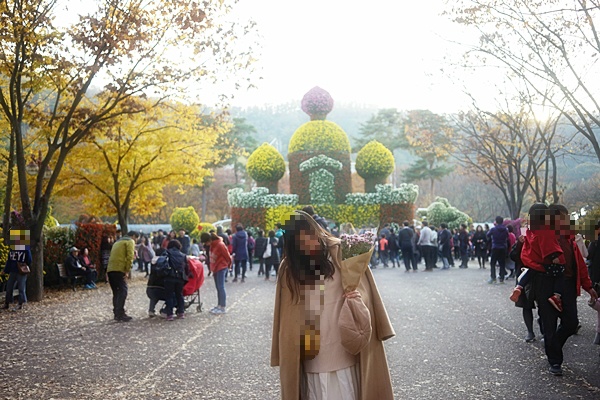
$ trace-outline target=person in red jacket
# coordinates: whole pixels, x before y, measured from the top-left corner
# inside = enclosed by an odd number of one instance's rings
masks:
[[[225,281],[227,272],[231,265],[231,256],[229,251],[221,238],[216,233],[201,233],[201,242],[205,245],[210,245],[210,269],[214,278],[216,289],[217,289],[218,305],[211,310],[210,313],[215,315],[226,314],[226,302]]]
[[[565,258],[565,270],[563,276],[563,293],[562,298],[563,312],[559,314],[547,301],[542,301],[552,292],[552,281],[544,274],[536,273],[532,282],[534,297],[539,306],[539,311],[544,331],[544,342],[545,350],[550,367],[549,372],[554,375],[562,375],[563,348],[568,338],[576,332],[578,324],[577,299],[581,292],[582,286],[590,295],[590,302],[597,300],[598,296],[592,285],[584,259],[575,241],[568,210],[563,205],[552,205],[548,209],[556,215],[554,229]],[[559,316],[561,320],[560,326],[557,325]]]
[[[525,238],[520,256],[522,264],[527,268],[518,278],[518,282],[510,297],[513,302],[517,302],[524,287],[531,281],[532,273],[530,270],[548,274],[555,277],[553,294],[547,299],[550,303],[557,311],[562,312],[562,274],[564,270],[565,261],[562,249],[558,242],[554,229],[551,228],[553,217],[544,203],[536,203],[530,208],[529,213],[530,228],[526,232]]]

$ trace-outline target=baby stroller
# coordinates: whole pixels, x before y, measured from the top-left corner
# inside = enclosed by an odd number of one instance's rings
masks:
[[[195,304],[196,304],[196,311],[201,313],[203,304],[201,301],[200,292],[200,288],[204,282],[204,266],[200,259],[188,257],[188,267],[192,276],[191,277],[183,288],[183,292],[185,305],[186,310]]]
[[[183,289],[184,301],[184,306],[186,310],[196,304],[196,312],[202,312],[202,305],[200,294],[200,288],[204,282],[204,266],[202,262],[195,258],[188,257],[188,267],[191,275],[188,280]],[[166,314],[166,295],[163,282],[164,278],[160,278],[156,270],[156,263],[151,264],[151,270],[147,290],[147,294],[150,299],[150,312],[153,313],[156,306],[159,301],[165,302],[160,309],[160,314]]]

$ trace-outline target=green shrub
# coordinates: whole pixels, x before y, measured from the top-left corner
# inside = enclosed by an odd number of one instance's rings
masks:
[[[462,223],[468,224],[470,218],[466,213],[462,212],[455,207],[451,206],[451,205],[446,198],[436,197],[435,201],[431,203],[427,209],[427,221],[434,226],[438,226],[442,223],[446,223],[450,229],[459,228]]]
[[[182,208],[175,208],[172,213],[170,219],[170,223],[174,231],[177,231],[183,228],[186,232],[190,233],[194,231],[200,222],[200,218],[192,206]]]

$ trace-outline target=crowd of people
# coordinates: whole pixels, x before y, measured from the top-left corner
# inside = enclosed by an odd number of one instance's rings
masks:
[[[479,224],[468,229],[467,224],[461,224],[459,228],[450,229],[446,223],[441,223],[439,227],[433,226],[426,221],[422,221],[421,226],[416,227],[408,221],[403,222],[402,227],[394,228],[389,224],[385,224],[378,234],[378,239],[376,244],[377,256],[373,261],[373,269],[381,263],[384,268],[400,266],[401,259],[407,272],[418,272],[418,266],[422,261],[425,266],[424,271],[430,272],[439,267],[436,263],[441,262],[443,271],[453,267],[459,262],[459,268],[468,268],[468,260],[477,260],[480,269],[486,269],[486,262],[491,267],[489,283],[503,282],[505,278],[514,278],[514,265],[508,258],[508,251],[516,241],[513,225],[506,225],[503,217],[497,217],[492,228],[487,224]],[[499,269],[499,276],[496,275],[496,265]]]
[[[480,269],[490,268],[489,284],[516,277],[515,288],[510,297],[522,311],[527,333],[526,342],[535,341],[533,309],[538,309],[538,321],[550,367],[550,373],[562,375],[563,347],[567,340],[579,327],[576,299],[582,288],[590,294],[589,305],[599,314],[594,344],[600,345],[600,301],[597,294],[600,287],[600,253],[598,242],[600,235],[600,220],[594,226],[594,237],[587,241],[575,232],[567,209],[560,205],[534,204],[529,211],[528,224],[519,228],[498,215],[490,228],[486,223],[468,227],[465,223],[452,230],[443,222],[436,227],[423,220],[418,227],[405,220],[401,227],[386,223],[378,232],[370,267],[399,268],[402,263],[406,272],[417,272],[420,263],[424,263],[424,271],[446,270],[452,267],[467,268],[469,260],[476,261]],[[63,264],[70,276],[83,276],[85,289],[95,289],[100,267],[104,271],[113,293],[114,320],[127,322],[132,318],[124,311],[128,291],[127,280],[133,266],[148,277],[149,317],[157,316],[155,308],[158,301],[164,300],[163,314],[168,321],[185,317],[183,287],[192,276],[187,262],[191,259],[201,259],[213,278],[217,293],[217,305],[209,311],[216,315],[227,313],[227,300],[225,284],[232,277],[232,283],[245,283],[256,262],[258,276],[268,280],[281,273],[280,264],[285,265],[286,240],[297,237],[286,232],[286,227],[279,224],[272,230],[251,232],[238,223],[233,231],[219,227],[214,231],[203,232],[198,240],[192,239],[184,230],[165,232],[159,230],[149,235],[131,232],[121,237],[104,239],[101,246],[101,266],[92,263],[88,249],[71,248]],[[27,273],[22,270],[32,263],[26,236],[14,233],[5,271],[9,276],[7,288],[19,288],[18,309],[27,302],[26,287]],[[326,236],[331,238],[365,232],[371,228],[363,227],[358,231],[349,222],[333,229],[308,206],[300,216],[309,216]],[[169,260],[169,274],[159,276],[156,262],[162,257]],[[13,290],[7,290],[3,309],[13,303]]]

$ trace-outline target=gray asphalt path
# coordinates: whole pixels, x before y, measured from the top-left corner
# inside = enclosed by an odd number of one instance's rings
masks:
[[[128,324],[111,321],[111,289],[103,284],[95,291],[53,292],[40,304],[31,304],[22,312],[4,312],[0,314],[0,399],[279,399],[278,370],[269,366],[274,283],[255,276],[256,269],[245,283],[227,283],[228,315],[214,316],[207,312],[217,301],[213,281],[208,278],[201,291],[206,311],[189,313],[188,318],[172,322],[146,318],[145,280],[137,272],[131,284],[127,307],[134,320]],[[586,305],[587,294],[580,298],[579,310],[582,329],[565,346],[564,377],[554,377],[548,373],[542,342],[524,343],[525,330],[520,312],[508,299],[513,284],[485,284],[489,270],[480,270],[471,263],[470,269],[411,273],[396,269],[376,269],[374,273],[397,334],[385,343],[396,399],[600,399],[600,346],[591,345],[595,330],[596,313]]]

